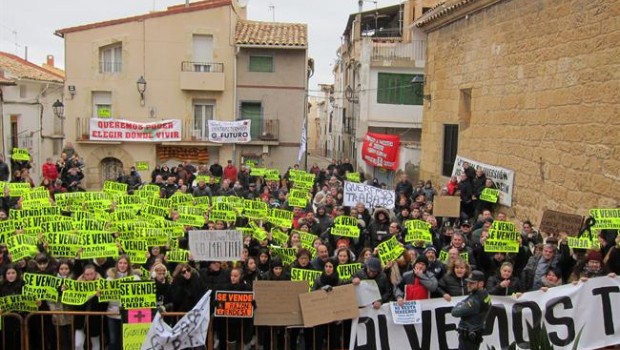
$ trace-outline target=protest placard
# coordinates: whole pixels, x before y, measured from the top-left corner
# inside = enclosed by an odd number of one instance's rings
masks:
[[[500,191],[496,189],[488,188],[484,188],[481,193],[479,198],[480,200],[492,203],[497,203],[499,196]]]
[[[28,149],[20,148],[12,148],[11,158],[16,161],[30,161],[31,159]]]
[[[349,264],[344,264],[338,265],[337,269],[340,280],[345,280],[343,281],[351,280],[354,274],[358,271],[362,269],[362,264],[360,263],[351,263]]]
[[[150,167],[150,163],[147,161],[136,161],[135,165],[135,169],[138,171],[148,171]]]
[[[513,170],[497,166],[487,164],[466,158],[457,155],[455,159],[451,176],[456,176],[458,179],[463,170],[463,165],[465,162],[469,163],[472,168],[475,169],[481,168],[484,172],[487,179],[491,179],[500,193],[498,202],[502,205],[510,207],[512,204],[512,196],[515,174]]]
[[[214,315],[216,317],[241,318],[252,318],[254,313],[254,308],[253,304],[254,298],[254,292],[216,291],[216,305]]]
[[[243,236],[241,232],[236,230],[194,230],[189,232],[189,243],[190,251],[195,261],[234,261],[240,259],[243,247]]]
[[[392,190],[385,190],[377,188],[373,186],[365,185],[360,183],[356,183],[345,181],[343,196],[344,204],[346,206],[354,207],[360,202],[365,204],[366,208],[371,208],[382,207],[388,209],[393,209],[395,204],[395,192]]]
[[[596,222],[592,229],[620,229],[620,209],[591,209],[589,212],[591,217],[595,219]]]
[[[122,282],[120,285],[120,301],[122,309],[136,309],[155,308],[157,307],[156,298],[156,288],[155,283],[151,281],[145,282],[139,282]]]
[[[297,268],[291,268],[291,281],[307,281],[309,285],[309,290],[311,290],[314,284],[316,279],[322,274],[322,271],[305,269]]]
[[[580,231],[583,221],[583,216],[573,214],[569,214],[551,210],[544,210],[541,223],[539,228],[541,232],[548,234],[558,234],[561,232],[566,232],[570,236],[576,236]]]
[[[403,306],[399,306],[397,302],[390,302],[390,308],[394,324],[404,325],[409,324],[417,324],[422,322],[422,311],[418,301],[406,301]]]
[[[460,197],[450,196],[435,196],[433,203],[433,212],[434,216],[439,217],[443,217],[456,218],[460,217]]]
[[[61,301],[63,304],[72,305],[82,305],[92,297],[96,294],[99,282],[97,280],[93,281],[79,281],[68,279],[63,279],[64,290],[62,294]]]
[[[391,261],[396,260],[406,249],[396,240],[396,236],[392,236],[391,238],[385,241],[380,243],[377,247],[378,249],[379,257],[383,266],[387,265]]]
[[[35,296],[39,300],[45,300],[57,302],[59,298],[59,289],[62,284],[63,279],[55,276],[42,274],[25,273],[23,277],[24,283],[22,294]]]
[[[303,324],[299,299],[299,295],[308,292],[309,287],[307,281],[255,281],[253,285],[255,295],[256,305],[254,325],[275,326],[295,326]]]
[[[347,285],[333,287],[330,291],[320,290],[299,295],[299,299],[301,306],[302,315],[304,327],[313,327],[317,325],[359,317],[355,288],[351,283]]]
[[[246,120],[232,121],[228,121],[208,120],[209,140],[210,142],[221,143],[245,143],[251,141],[251,120],[245,119]]]
[[[406,229],[405,242],[416,242],[421,241],[432,244],[433,240],[430,230],[431,225],[425,221],[419,220],[407,220],[404,225]]]

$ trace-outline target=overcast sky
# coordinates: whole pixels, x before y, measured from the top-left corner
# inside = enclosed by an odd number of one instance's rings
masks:
[[[56,66],[64,67],[64,54],[63,39],[52,34],[57,29],[147,13],[153,10],[161,10],[171,5],[182,4],[185,0],[0,0],[0,50],[24,57],[25,47],[28,47],[28,60],[38,64],[44,63],[47,53],[55,56]],[[309,32],[309,56],[315,59],[315,74],[310,83],[310,90],[316,90],[319,83],[332,83],[331,66],[335,60],[336,52],[349,15],[358,11],[358,0],[249,0],[248,9],[248,18],[253,20],[307,23]],[[374,1],[364,0],[364,10],[398,4],[402,0],[380,0]]]

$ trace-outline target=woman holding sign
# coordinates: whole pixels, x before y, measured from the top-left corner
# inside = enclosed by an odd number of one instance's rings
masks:
[[[101,316],[76,316],[74,320],[75,334],[75,350],[84,350],[84,345],[87,334],[90,338],[91,343],[90,350],[99,350],[101,347],[101,339],[100,339],[102,324]],[[82,305],[76,306],[76,311],[88,311],[101,312],[106,310],[107,303],[100,303],[97,295],[96,294],[91,297]],[[98,273],[93,265],[89,264],[84,267],[84,271],[82,275],[78,277],[77,281],[94,281],[101,279],[101,275]]]
[[[118,301],[110,301],[108,305],[107,311],[118,313],[118,315],[108,315],[107,320],[109,336],[109,350],[121,350],[122,328],[122,324],[121,317],[119,312],[120,304]],[[133,275],[136,281],[140,280],[139,273],[138,271],[133,271],[131,265],[129,257],[125,255],[121,255],[116,262],[116,266],[107,270],[107,280],[112,280],[127,277]]]
[[[0,297],[3,297],[13,295],[21,295],[24,282],[21,276],[20,270],[13,264],[9,264],[4,271],[2,283],[0,285]],[[1,319],[4,323],[2,327],[4,343],[12,345],[6,349],[12,348],[17,349],[21,348],[21,334],[19,321],[14,316]],[[0,313],[4,313],[12,310],[0,310]],[[3,345],[0,341],[0,346]]]

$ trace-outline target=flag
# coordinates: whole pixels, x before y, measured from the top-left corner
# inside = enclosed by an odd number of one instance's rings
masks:
[[[205,345],[208,327],[210,320],[210,299],[211,291],[208,291],[200,300],[193,309],[177,322],[174,328],[165,323],[159,311],[154,318],[141,350],[167,350],[191,348]]]
[[[302,160],[303,155],[305,154],[306,149],[307,137],[306,124],[306,120],[305,117],[302,125],[302,129],[301,140],[297,161],[297,163],[300,164]]]

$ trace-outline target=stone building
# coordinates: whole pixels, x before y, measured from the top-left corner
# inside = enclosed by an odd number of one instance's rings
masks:
[[[529,219],[538,224],[545,209],[585,215],[588,209],[598,207],[617,207],[620,203],[620,193],[615,189],[620,179],[620,20],[620,2],[613,0],[592,1],[588,0],[547,1],[533,0],[448,0],[423,16],[413,24],[428,33],[426,71],[424,92],[425,104],[422,137],[421,177],[446,182],[456,155],[514,170],[515,176],[512,207],[501,209],[518,220]]]

